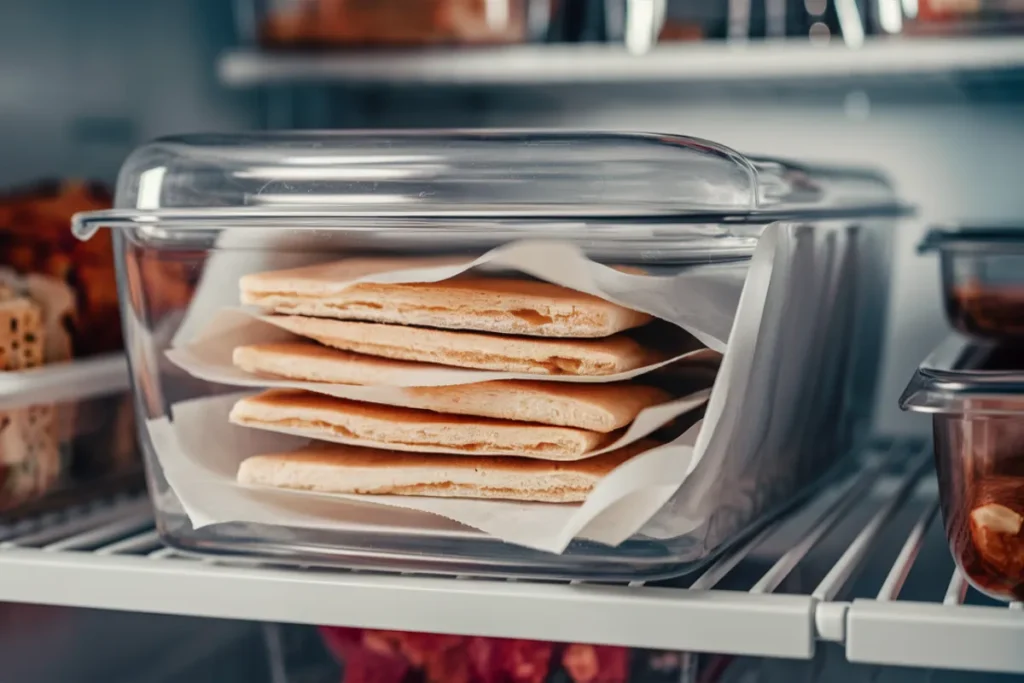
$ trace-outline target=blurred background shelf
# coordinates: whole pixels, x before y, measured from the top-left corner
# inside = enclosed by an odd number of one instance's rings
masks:
[[[443,85],[523,85],[749,81],[889,77],[1017,70],[1024,69],[1024,37],[990,37],[982,38],[958,38],[870,39],[857,49],[838,42],[821,45],[799,40],[734,44],[708,42],[677,45],[659,45],[645,55],[632,55],[623,46],[602,44],[536,45],[483,49],[318,52],[296,53],[240,49],[227,51],[219,58],[218,75],[224,85],[236,87],[325,82],[396,83]]]

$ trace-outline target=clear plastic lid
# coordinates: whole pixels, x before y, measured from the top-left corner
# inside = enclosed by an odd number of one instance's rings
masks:
[[[914,412],[952,414],[1024,415],[1024,354],[1011,348],[985,343],[974,342],[958,335],[952,335],[923,361],[900,399],[900,408]]]
[[[919,246],[919,251],[924,252],[934,251],[970,254],[970,253],[985,254],[989,253],[1024,252],[1024,227],[1017,225],[1006,225],[1004,226],[951,227],[941,227],[929,231]]]
[[[371,132],[296,132],[232,135],[202,135],[160,139],[136,150],[126,161],[119,177],[114,210],[76,216],[75,233],[86,239],[98,227],[158,221],[167,229],[211,228],[211,221],[225,221],[233,227],[281,227],[284,218],[289,228],[342,228],[367,218],[386,219],[418,228],[438,227],[438,218],[449,227],[461,220],[498,221],[503,229],[535,230],[538,221],[593,225],[606,230],[613,223],[616,239],[642,239],[653,223],[664,236],[666,225],[681,225],[676,233],[686,236],[693,232],[685,224],[716,222],[764,222],[781,217],[903,214],[886,179],[870,171],[802,167],[781,161],[746,157],[721,145],[681,136],[540,131],[471,131]],[[621,230],[629,223],[641,229]]]

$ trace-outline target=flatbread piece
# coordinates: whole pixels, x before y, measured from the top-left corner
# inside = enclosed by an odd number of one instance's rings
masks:
[[[336,444],[315,443],[294,452],[253,456],[242,462],[237,473],[238,483],[331,494],[381,494],[493,499],[561,503],[582,502],[602,478],[627,460],[660,444],[651,440],[644,440],[593,458],[569,463],[559,463],[508,457],[465,457],[454,455],[424,455]]]
[[[645,408],[672,400],[671,395],[658,388],[631,382],[618,382],[606,384],[577,384],[519,380],[508,380],[446,386],[397,388],[383,400],[374,402],[451,414],[468,415],[570,427],[605,433],[627,426]],[[406,368],[420,368],[422,364],[378,358],[329,348],[313,342],[281,342],[236,347],[233,354],[234,364],[241,369],[256,374],[312,382],[349,385],[372,385],[391,374],[397,378]]]
[[[508,455],[553,460],[576,460],[612,441],[616,435],[564,427],[446,414],[353,401],[304,391],[271,390],[238,400],[228,417],[233,424],[332,440],[350,440],[366,446],[418,452],[448,452],[469,455]]]
[[[644,347],[630,336],[620,334],[602,339],[549,339],[509,336],[295,316],[266,316],[264,320],[296,334],[338,349],[391,359],[423,362],[465,368],[546,375],[605,376],[629,371],[666,359],[664,354]]]
[[[359,266],[361,260],[357,259],[245,276],[240,281],[241,301],[277,313],[437,328],[544,337],[591,338],[604,337],[646,324],[652,320],[651,316],[591,295],[547,282],[521,279],[467,275],[432,283],[351,283],[353,273],[365,270]]]

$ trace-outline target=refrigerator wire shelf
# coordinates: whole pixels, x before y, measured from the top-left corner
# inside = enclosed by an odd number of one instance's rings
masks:
[[[928,444],[917,441],[878,442],[865,452],[856,474],[829,488],[695,575],[667,581],[620,584],[453,577],[237,564],[185,555],[162,545],[146,495],[123,495],[0,526],[0,600],[8,601],[224,618],[567,641],[752,656],[812,659],[819,642],[838,643],[852,662],[1002,672],[1024,672],[1024,610],[1020,603],[998,604],[975,591],[955,569],[945,544]]]

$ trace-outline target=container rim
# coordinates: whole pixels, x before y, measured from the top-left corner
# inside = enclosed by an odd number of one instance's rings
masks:
[[[922,362],[899,400],[899,407],[905,411],[938,414],[989,414],[1024,415],[1024,370],[984,370],[978,369],[996,347],[994,343],[973,341],[955,333],[949,337]],[[980,405],[973,400],[985,398],[1005,399],[1016,398],[1022,400],[1018,409]]]
[[[1000,252],[1011,251],[1024,251],[1024,224],[999,226],[995,225],[972,227],[968,226],[950,227],[942,226],[931,229],[925,236],[918,247],[918,253],[925,253],[933,251],[948,252],[990,252],[997,248]]]
[[[377,226],[338,225],[339,221],[354,219],[387,219],[396,221],[429,219],[454,221],[446,225],[447,230],[458,230],[458,221],[495,220],[551,222],[568,221],[585,221],[597,224],[626,220],[666,226],[700,223],[745,224],[766,224],[779,221],[813,221],[843,219],[899,218],[913,215],[916,207],[894,201],[862,206],[813,209],[768,209],[726,212],[702,210],[654,210],[649,206],[627,207],[617,211],[606,211],[596,214],[584,210],[549,212],[518,210],[514,207],[496,207],[492,210],[440,211],[397,211],[392,208],[367,206],[356,210],[312,210],[299,208],[225,207],[162,209],[112,209],[76,213],[72,218],[72,233],[80,240],[89,240],[100,228],[158,227],[171,230],[196,231],[230,228],[247,228],[282,229],[281,221],[288,220],[288,228],[324,230],[330,229],[371,231],[381,229]],[[423,226],[391,224],[389,229],[423,231]],[[640,235],[623,236],[623,240],[643,239]],[[478,232],[478,227],[462,226],[465,231]]]
[[[63,403],[90,399],[128,391],[132,386],[126,356],[122,353],[112,353],[84,359],[51,364],[28,370],[0,373],[0,410],[8,410],[38,403]]]

